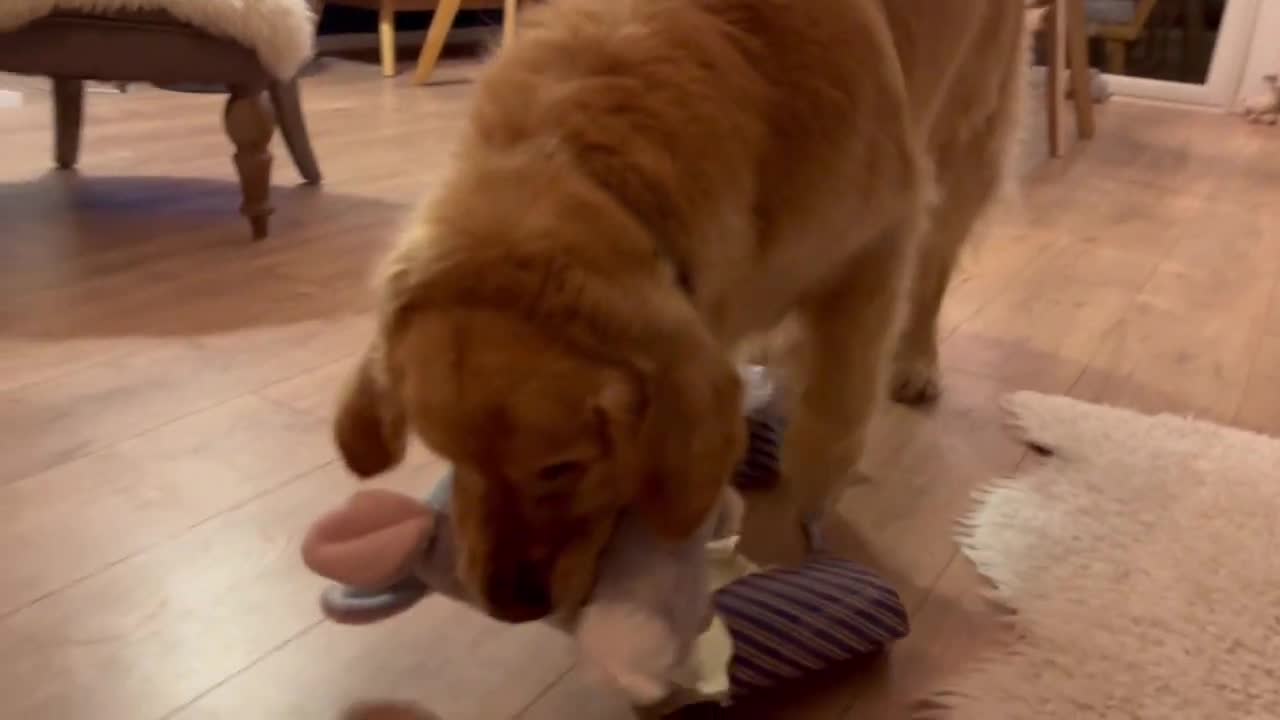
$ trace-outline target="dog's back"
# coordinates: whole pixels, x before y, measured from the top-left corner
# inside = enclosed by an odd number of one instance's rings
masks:
[[[558,0],[530,12],[517,44],[501,52],[481,81],[464,158],[473,185],[456,195],[479,194],[493,207],[505,206],[503,187],[510,187],[512,214],[557,185],[549,167],[584,174],[628,210],[700,286],[694,289],[702,311],[718,334],[729,341],[772,322],[873,237],[888,231],[903,216],[919,215],[930,198],[935,164],[964,136],[992,123],[1011,80],[1023,13],[1008,0],[578,0]]]

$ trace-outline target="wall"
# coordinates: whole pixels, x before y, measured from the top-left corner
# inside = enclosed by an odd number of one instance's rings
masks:
[[[1255,30],[1240,88],[1237,94],[1238,98],[1249,97],[1258,93],[1263,89],[1261,77],[1270,73],[1280,73],[1280,0],[1263,0],[1260,4],[1255,22]]]

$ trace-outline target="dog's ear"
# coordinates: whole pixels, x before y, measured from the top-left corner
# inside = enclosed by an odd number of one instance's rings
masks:
[[[647,406],[641,430],[640,457],[641,473],[636,506],[656,533],[669,539],[682,540],[693,534],[707,518],[721,496],[745,450],[745,424],[742,412],[742,385],[740,375],[727,359],[685,357],[666,363],[648,382]]]
[[[346,465],[349,469],[360,477],[367,478],[386,472],[400,463],[406,451],[407,435],[404,411],[397,397],[387,385],[384,368],[379,367],[383,354],[372,348],[363,358],[342,393],[334,425],[334,438]]]

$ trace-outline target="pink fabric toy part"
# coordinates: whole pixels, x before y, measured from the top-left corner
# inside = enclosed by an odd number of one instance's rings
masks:
[[[343,506],[323,516],[311,526],[302,544],[303,561],[313,572],[341,584],[328,587],[321,595],[321,608],[330,619],[345,624],[361,624],[379,621],[408,609],[432,590],[462,601],[468,601],[454,569],[455,550],[447,516],[442,511],[451,479],[441,480],[442,491],[427,504],[403,494],[381,489],[362,490],[351,497]]]

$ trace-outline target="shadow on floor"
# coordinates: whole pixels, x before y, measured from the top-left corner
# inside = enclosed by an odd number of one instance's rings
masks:
[[[0,336],[29,338],[195,336],[323,319],[363,311],[368,303],[369,268],[401,224],[407,211],[403,204],[333,192],[322,187],[275,185],[271,235],[263,242],[253,242],[247,221],[239,214],[240,193],[235,180],[161,177],[104,177],[52,171],[32,182],[0,183],[0,217],[6,218],[0,240]]]

